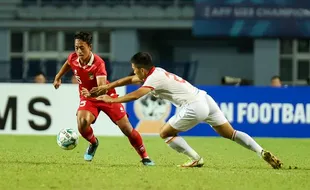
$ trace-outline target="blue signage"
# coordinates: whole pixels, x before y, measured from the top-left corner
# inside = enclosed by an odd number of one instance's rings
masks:
[[[252,136],[259,137],[310,137],[310,87],[289,87],[283,88],[261,87],[238,87],[216,86],[200,86],[199,88],[204,90],[215,99],[221,109],[234,128],[245,132]],[[126,109],[129,114],[132,125],[136,127],[138,131],[144,134],[157,134],[160,128],[170,117],[174,115],[177,109],[168,102],[148,95],[138,100],[126,104]],[[218,136],[208,124],[202,123],[188,131],[181,134],[185,136]],[[127,86],[127,92],[130,92],[138,88],[138,86]]]

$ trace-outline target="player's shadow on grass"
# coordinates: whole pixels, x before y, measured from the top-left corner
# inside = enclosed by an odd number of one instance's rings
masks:
[[[270,167],[261,167],[257,166],[243,167],[229,167],[213,166],[205,166],[208,168],[212,170],[224,170],[229,171],[246,170],[252,171],[257,170],[271,170],[275,171],[288,170],[294,171],[295,170],[302,170],[307,171],[305,170],[310,170],[310,167],[303,167],[289,166],[285,166],[280,169],[274,169]]]
[[[97,162],[96,161],[90,162],[85,162],[87,161],[81,162],[59,162],[41,161],[30,161],[12,160],[0,160],[0,165],[3,164],[8,164],[27,165],[64,165],[68,166],[73,165],[85,166],[89,165],[101,167],[109,167],[122,168],[135,167],[139,167],[139,165],[143,166],[142,163],[138,163],[140,162],[130,164],[126,163],[112,163],[114,164],[109,163]],[[171,167],[171,165],[160,165],[160,167]]]
[[[0,160],[0,165],[3,164],[8,164],[27,165],[56,165],[60,166],[63,165],[67,166],[74,165],[83,166],[87,166],[91,165],[95,167],[110,168],[126,168],[130,167],[135,168],[142,166],[140,167],[148,167],[143,165],[141,162],[135,162],[131,164],[125,163],[117,163],[99,162],[95,161],[91,162],[85,162],[87,161],[81,162],[62,162],[38,161],[34,161],[10,160]],[[173,167],[177,167],[173,164],[158,164],[160,165],[152,166],[148,166],[151,167],[168,167],[166,168]]]
[[[60,166],[62,165],[67,166],[71,165],[82,166],[89,166],[91,165],[95,167],[108,168],[126,168],[133,167],[131,168],[143,167],[147,167],[147,166],[143,166],[142,163],[138,163],[140,162],[130,164],[126,163],[112,163],[114,164],[109,163],[95,162],[97,161],[91,162],[60,162],[38,161],[31,161],[11,160],[0,160],[0,165],[3,164],[8,164],[29,165],[56,165]],[[273,170],[272,168],[266,167],[259,167],[255,166],[251,167],[226,167],[216,166],[212,165],[214,166],[206,166],[199,168],[178,168],[183,169],[195,169],[224,170],[228,171],[245,170]],[[278,170],[273,171],[289,170],[293,171],[297,170],[298,171],[302,170],[307,171],[305,170],[310,170],[310,167],[298,167],[294,166],[290,167],[286,166]],[[173,168],[177,167],[175,164],[170,163],[162,164],[160,163],[154,166],[149,166],[150,167]]]
[[[169,168],[172,167],[176,167],[175,165],[169,164],[157,164],[154,166],[145,166],[141,163],[132,163],[134,164],[129,164],[129,167],[141,167],[139,166],[144,167],[150,168],[155,167],[165,167]],[[125,163],[109,164],[108,163],[104,165],[101,166],[106,167],[113,167],[117,168],[117,167],[121,168],[124,167],[124,168],[128,167],[128,166],[127,162],[125,165]]]

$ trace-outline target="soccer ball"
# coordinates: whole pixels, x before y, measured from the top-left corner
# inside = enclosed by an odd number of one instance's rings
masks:
[[[57,144],[63,149],[67,150],[71,150],[75,148],[77,146],[78,142],[79,136],[73,129],[69,128],[63,128],[57,135]]]

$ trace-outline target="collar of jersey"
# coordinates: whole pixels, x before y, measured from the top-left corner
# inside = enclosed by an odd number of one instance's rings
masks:
[[[77,62],[79,63],[79,66],[85,68],[87,66],[91,66],[92,65],[94,60],[94,56],[92,52],[91,53],[91,57],[88,63],[86,64],[88,65],[82,66],[81,65],[79,61],[79,58],[77,58]]]
[[[156,67],[152,67],[149,71],[145,79],[144,80],[144,81],[154,72],[155,68]]]

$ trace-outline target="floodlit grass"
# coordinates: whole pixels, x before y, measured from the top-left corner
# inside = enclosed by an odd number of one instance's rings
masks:
[[[31,189],[84,189],[104,189],[108,190],[117,189],[121,190],[126,189],[136,190],[141,189],[151,190],[156,189],[160,190],[201,189],[237,190],[266,189],[270,190],[297,189],[309,189],[310,185],[310,156],[309,152],[310,139],[256,139],[261,145],[279,157],[284,162],[284,169],[274,170],[254,153],[228,140],[220,138],[201,138],[185,137],[189,144],[200,154],[204,157],[205,166],[201,168],[179,168],[175,165],[182,164],[188,158],[171,150],[159,137],[143,137],[149,155],[157,164],[153,167],[145,167],[140,163],[140,159],[125,137],[99,137],[100,144],[93,162],[85,162],[82,157],[87,145],[86,141],[81,138],[78,146],[74,150],[68,151],[60,149],[56,143],[56,137],[46,136],[17,136],[1,135],[0,140],[0,190]]]

